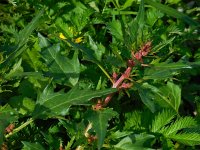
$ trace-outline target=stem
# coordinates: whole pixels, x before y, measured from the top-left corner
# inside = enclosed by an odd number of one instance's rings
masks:
[[[113,84],[113,80],[112,79],[103,67],[99,64],[97,64],[98,66],[108,78]]]
[[[18,132],[27,126],[34,121],[33,118],[30,118],[30,119],[17,128],[14,129],[13,132],[9,133],[6,135],[5,134],[5,138],[8,138],[14,134]]]

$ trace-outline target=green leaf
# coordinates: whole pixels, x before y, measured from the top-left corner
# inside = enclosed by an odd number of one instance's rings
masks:
[[[116,89],[107,89],[99,91],[83,90],[78,89],[78,87],[76,87],[72,88],[69,92],[66,93],[62,92],[53,92],[53,88],[49,86],[47,86],[42,93],[38,98],[35,109],[33,113],[33,117],[36,118],[43,118],[54,117],[60,115],[65,115],[67,114],[70,107],[70,106],[75,105],[82,105],[84,104],[93,98],[98,97],[112,93],[116,91]]]
[[[144,4],[144,0],[141,0],[141,1],[138,13],[136,19],[140,29],[141,31],[143,29],[145,22],[145,13]]]
[[[33,112],[35,105],[35,101],[34,101],[31,99],[27,97],[19,96],[14,96],[16,97],[11,97],[11,98],[8,103],[14,108],[16,108],[18,112],[19,113],[23,115],[28,115]]]
[[[54,77],[55,80],[59,83],[69,84],[73,86],[78,82],[80,71],[80,64],[78,58],[78,53],[74,51],[74,55],[72,59],[70,59],[60,54],[60,45],[58,44],[56,44],[42,51],[42,55],[45,61],[49,68],[49,74]]]
[[[108,109],[104,109],[97,111],[89,111],[86,113],[86,117],[92,124],[92,126],[95,131],[97,135],[98,141],[98,149],[101,149],[102,145],[103,145],[106,134],[108,123],[109,120],[113,117],[117,115],[117,113],[111,109],[110,108]]]
[[[174,135],[179,131],[185,128],[189,128],[193,127],[197,125],[197,123],[194,118],[190,117],[185,117],[177,119],[174,123],[169,126],[162,128],[159,132],[163,134],[167,137],[169,138],[173,135]]]
[[[145,2],[154,7],[158,9],[162,12],[167,14],[168,15],[172,17],[174,17],[178,19],[181,19],[190,25],[197,26],[199,26],[200,24],[192,19],[186,15],[180,12],[179,12],[176,10],[172,8],[162,4],[154,2],[155,1],[149,0],[145,0]]]
[[[154,112],[159,109],[159,105],[161,107],[173,109],[174,111],[178,113],[178,109],[180,105],[181,99],[181,93],[180,88],[172,83],[167,83],[167,85],[166,86],[156,87],[147,83],[143,83],[143,84],[137,87],[140,95],[141,99],[146,106],[153,112]],[[174,88],[176,89],[173,89]]]
[[[151,130],[153,132],[157,132],[163,127],[172,121],[173,118],[175,117],[176,113],[174,113],[174,111],[166,109],[167,110],[164,110],[156,115],[155,118],[152,123]]]
[[[23,145],[24,145],[22,149],[23,150],[45,150],[45,149],[41,144],[37,143],[31,143],[26,141],[22,141]]]
[[[5,79],[10,79],[17,76],[19,74],[23,72],[23,68],[21,67],[22,59],[19,60],[19,61],[15,63],[9,73],[4,76]]]
[[[119,20],[113,20],[113,21],[108,23],[107,26],[108,29],[113,36],[120,41],[124,42],[122,41],[124,41],[123,37],[122,28],[121,24]]]
[[[102,56],[105,52],[105,47],[101,44],[99,44],[94,41],[93,40],[91,36],[89,34],[89,43],[90,45],[92,50],[94,50],[96,58],[99,60],[97,61],[101,61],[102,57]]]
[[[174,140],[183,144],[191,146],[198,145],[199,145],[200,141],[200,134],[194,133],[180,133],[182,134],[171,135],[170,138]]]
[[[133,5],[131,4],[136,0],[126,0],[124,4],[120,10],[123,10]]]
[[[152,150],[154,149],[144,147],[143,145],[144,143],[145,142],[151,139],[155,138],[155,136],[154,135],[146,134],[135,134],[131,136],[128,136],[122,139],[119,143],[114,146],[116,150],[135,150],[133,149],[142,150]]]
[[[18,47],[21,47],[22,46],[28,41],[29,37],[31,34],[40,23],[40,20],[43,15],[44,11],[45,10],[41,10],[33,19],[24,29],[19,32],[18,39]]]
[[[0,106],[0,134],[1,132],[0,137],[0,146],[2,145],[3,141],[3,136],[5,136],[1,133],[4,133],[6,127],[11,123],[17,120],[18,119],[17,112],[12,108],[8,105],[3,105],[5,106]]]
[[[148,86],[151,86],[147,83],[145,83],[140,86],[138,86],[136,85],[140,96],[142,101],[151,111],[152,112],[154,113],[156,110],[156,104],[154,100],[155,98],[154,92],[153,92],[149,89],[152,89]]]
[[[67,42],[72,46],[75,48],[80,49],[85,55],[87,60],[97,64],[101,64],[100,63],[96,57],[95,54],[96,53],[92,50],[83,46],[73,42],[67,39]]]
[[[144,77],[143,79],[164,79],[174,76],[172,75],[176,75],[178,72],[179,71],[183,69],[189,69],[193,68],[189,65],[181,62],[171,63],[161,62],[163,63],[159,63],[155,64],[151,67],[145,70]]]
[[[169,82],[167,82],[167,86],[162,87],[160,90],[163,94],[164,92],[164,94],[173,106],[176,112],[178,112],[179,107],[181,103],[181,90],[179,86],[174,84],[175,83]]]
[[[12,61],[20,55],[26,50],[26,47],[24,46],[28,40],[29,38],[29,37],[33,31],[37,26],[38,24],[39,26],[40,18],[41,18],[43,14],[43,10],[39,12],[33,19],[24,29],[19,32],[18,39],[17,47],[5,60],[1,65],[0,68],[1,69],[6,66],[9,66]]]
[[[146,13],[147,15],[147,21],[146,22],[151,26],[152,26],[157,22],[155,21],[159,21],[157,20],[164,16],[164,14],[160,12],[156,9],[155,8],[151,8],[149,9],[148,9]]]
[[[46,47],[50,46],[50,42],[46,39],[48,38],[46,38],[39,33],[38,32],[39,45],[41,49]]]

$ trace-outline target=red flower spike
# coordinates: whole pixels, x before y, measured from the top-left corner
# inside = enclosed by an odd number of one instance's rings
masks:
[[[112,76],[115,83],[117,80],[118,75],[117,75],[116,71],[115,73],[114,71]]]
[[[134,67],[135,66],[135,62],[132,60],[128,60],[127,63],[128,67]]]
[[[122,85],[118,88],[121,89],[127,89],[131,88],[132,84],[133,83],[122,83]]]

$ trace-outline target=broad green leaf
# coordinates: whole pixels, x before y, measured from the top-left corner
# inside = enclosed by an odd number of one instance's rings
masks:
[[[172,8],[167,6],[160,3],[155,2],[151,0],[145,0],[146,3],[156,8],[162,12],[167,14],[168,15],[172,17],[174,17],[178,19],[181,19],[190,25],[199,26],[200,24],[192,19],[186,15],[180,12],[179,12],[176,10]]]
[[[150,112],[155,112],[156,110],[156,105],[155,100],[154,102],[155,97],[154,93],[150,90],[151,89],[147,87],[147,83],[145,84],[144,84],[140,86],[137,87],[138,89],[139,94],[143,103],[152,111]]]
[[[146,140],[150,140],[156,137],[154,135],[146,134],[135,134],[132,136],[128,136],[122,139],[119,143],[114,146],[116,150],[135,150],[133,149],[138,150],[154,150],[150,148],[148,148],[143,146],[144,142],[148,141]]]
[[[120,41],[124,42],[122,41],[124,41],[123,36],[122,28],[121,24],[119,20],[113,20],[113,21],[108,23],[107,26],[108,29],[113,36]]]
[[[75,105],[82,105],[86,103],[93,98],[98,97],[112,93],[116,91],[116,89],[107,89],[99,91],[85,90],[79,90],[78,87],[76,87],[72,88],[69,92],[66,93],[62,92],[53,92],[53,88],[49,86],[47,86],[42,93],[38,98],[35,109],[33,113],[33,117],[36,118],[43,118],[52,117],[60,115],[65,115],[67,114],[70,107],[70,106]]]
[[[155,118],[152,123],[151,130],[153,132],[157,132],[163,127],[172,121],[172,120],[175,116],[177,114],[173,112],[175,111],[170,110],[166,109],[168,110],[164,110],[156,115]]]
[[[23,145],[24,145],[22,149],[23,150],[45,150],[45,149],[41,144],[37,143],[33,143],[25,141],[22,141]]]
[[[176,75],[178,72],[179,71],[183,69],[189,69],[193,68],[189,65],[181,62],[170,63],[162,62],[163,63],[159,63],[152,65],[152,67],[146,69],[144,74],[144,78],[142,79],[164,79],[174,76],[172,75]]]
[[[181,93],[179,87],[175,85],[172,83],[168,83],[166,86],[156,87],[147,83],[143,83],[142,85],[138,86],[139,96],[140,94],[141,99],[146,106],[153,112],[154,112],[159,109],[159,107],[169,108],[174,110],[174,111],[178,113],[178,109],[180,104],[180,99],[181,101],[180,95]],[[171,89],[175,87],[177,89]]]
[[[163,94],[164,92],[164,94],[173,106],[176,112],[178,112],[179,107],[181,103],[181,90],[179,86],[174,84],[175,83],[169,82],[167,82],[167,86],[162,87],[160,90]]]
[[[191,146],[198,145],[199,145],[200,141],[200,134],[196,133],[180,133],[182,134],[178,134],[170,136],[170,138],[174,140],[183,144]]]
[[[43,50],[42,53],[42,55],[46,63],[49,68],[49,72],[48,73],[59,83],[69,84],[73,86],[78,82],[80,70],[80,64],[78,58],[78,53],[74,51],[74,55],[72,59],[70,59],[60,54],[60,46],[61,45],[57,44]]]
[[[98,149],[101,149],[102,145],[103,145],[107,130],[108,125],[108,121],[113,117],[117,115],[117,113],[111,109],[109,107],[108,109],[104,109],[96,111],[89,111],[86,113],[86,117],[89,121],[90,122],[92,123],[92,126],[96,133],[98,140]]]
[[[85,54],[87,60],[97,64],[101,64],[100,63],[96,57],[94,51],[90,49],[78,44],[71,41],[67,39],[67,42],[72,46],[75,48],[80,49],[83,53],[84,54]]]

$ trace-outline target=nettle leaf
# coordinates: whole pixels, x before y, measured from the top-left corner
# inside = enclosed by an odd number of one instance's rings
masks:
[[[152,123],[151,130],[153,132],[157,132],[163,127],[172,121],[173,117],[174,118],[176,114],[174,111],[170,110],[166,109],[168,110],[163,110],[163,111],[158,113],[155,117],[155,118]]]
[[[89,121],[90,122],[92,123],[92,126],[96,133],[98,140],[98,149],[101,149],[102,145],[103,145],[106,134],[108,123],[108,122],[111,118],[116,116],[117,114],[118,113],[109,108],[105,109],[104,109],[97,111],[91,111],[91,110],[86,113],[86,117]]]
[[[181,62],[169,63],[164,62],[155,64],[151,67],[146,69],[144,75],[144,79],[165,79],[173,76],[179,73],[177,72],[183,69],[189,69],[193,68],[189,65]]]
[[[190,117],[184,117],[177,119],[175,122],[168,126],[167,127],[163,127],[159,132],[165,135],[165,137],[170,138],[172,137],[170,136],[177,134],[177,132],[185,128],[191,128],[196,126],[197,124],[196,120],[194,118]]]
[[[147,11],[147,23],[151,26],[152,26],[157,22],[155,21],[159,21],[157,20],[164,16],[165,15],[157,10],[158,9],[153,8],[149,8]]]
[[[39,143],[31,143],[26,141],[22,141],[23,145],[24,145],[22,149],[23,150],[45,150],[45,148]]]
[[[153,112],[154,112],[159,109],[159,105],[161,107],[173,109],[174,111],[178,113],[178,110],[180,105],[181,99],[181,92],[180,88],[176,85],[170,82],[168,82],[166,86],[162,86],[159,88],[156,87],[147,83],[144,83],[140,86],[138,86],[139,96],[140,94],[141,99],[146,106]]]
[[[108,29],[113,36],[120,41],[123,41],[124,40],[123,37],[122,27],[120,21],[118,20],[113,20],[113,21],[108,23],[107,26]]]
[[[88,38],[89,36],[89,43],[91,47],[92,50],[94,50],[96,58],[100,61],[101,61],[102,57],[102,56],[105,52],[105,47],[101,44],[96,43],[89,34]]]
[[[191,146],[198,145],[199,145],[200,141],[200,134],[196,133],[182,133],[180,134],[172,135],[170,138],[174,140],[183,144]]]
[[[80,64],[78,58],[78,53],[76,50],[72,59],[70,59],[65,56],[61,55],[60,50],[60,44],[56,44],[52,46],[47,48],[42,51],[42,55],[46,63],[49,68],[49,72],[48,72],[58,83],[69,84],[73,86],[78,82],[80,71]]]
[[[99,91],[85,90],[79,90],[77,86],[71,89],[69,92],[65,93],[61,91],[59,92],[53,92],[53,88],[49,86],[47,86],[42,93],[38,98],[35,109],[33,112],[33,117],[36,118],[43,118],[54,117],[60,115],[66,115],[68,112],[69,108],[73,105],[81,105],[85,104],[90,100],[93,98],[98,97],[112,93],[116,91],[116,89],[107,89]]]

